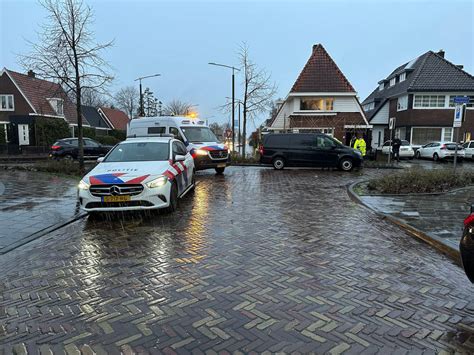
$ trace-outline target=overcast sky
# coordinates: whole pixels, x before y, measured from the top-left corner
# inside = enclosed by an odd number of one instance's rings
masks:
[[[223,114],[217,109],[231,93],[231,74],[229,70],[207,65],[211,61],[237,66],[237,50],[242,40],[248,43],[252,60],[269,72],[279,88],[278,97],[285,97],[308,58],[313,44],[322,43],[356,90],[362,101],[376,86],[378,81],[386,76],[396,67],[429,50],[445,49],[447,59],[457,64],[463,64],[468,72],[474,73],[474,1],[292,1],[224,1],[84,0],[93,7],[95,18],[94,28],[98,41],[116,40],[114,46],[103,54],[113,67],[116,79],[110,90],[135,83],[133,78],[159,72],[162,77],[149,79],[145,82],[160,100],[166,103],[172,99],[180,99],[197,105],[200,116],[221,122],[229,120],[228,115]],[[21,71],[16,54],[27,51],[26,39],[35,40],[37,27],[44,19],[44,10],[34,0],[0,0],[0,67]],[[241,77],[237,77],[237,97],[241,92]],[[257,123],[267,118],[267,114],[261,114]]]

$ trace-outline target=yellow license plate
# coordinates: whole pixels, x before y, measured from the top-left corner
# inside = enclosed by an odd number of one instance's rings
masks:
[[[104,203],[105,202],[126,202],[131,200],[131,196],[129,195],[122,195],[120,196],[106,196],[102,197]]]
[[[220,168],[222,167],[226,167],[226,163],[220,163],[222,164],[218,164],[217,167]]]

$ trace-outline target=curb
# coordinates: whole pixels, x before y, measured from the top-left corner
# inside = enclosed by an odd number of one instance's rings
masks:
[[[405,231],[408,234],[430,245],[443,254],[447,256],[459,266],[462,266],[460,254],[458,250],[444,243],[441,238],[422,231],[414,227],[409,225],[403,220],[386,214],[372,208],[364,203],[360,197],[353,191],[353,187],[360,182],[350,184],[347,188],[348,194],[351,199],[365,208],[373,212],[383,220],[386,220],[399,227]]]
[[[70,219],[66,221],[60,222],[51,226],[47,227],[24,238],[16,242],[15,242],[0,250],[0,255],[3,255],[16,249],[24,245],[42,237],[45,235],[55,231],[81,219],[88,215],[88,213],[81,213],[77,214]]]

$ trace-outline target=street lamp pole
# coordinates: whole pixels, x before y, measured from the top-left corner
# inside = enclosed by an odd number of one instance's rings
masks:
[[[139,81],[140,100],[140,115],[141,117],[145,116],[143,99],[142,86],[142,79],[146,79],[147,78],[161,76],[161,74],[153,74],[155,75],[151,75],[140,77],[134,80],[135,81]]]
[[[235,152],[235,70],[240,71],[240,69],[236,68],[237,67],[211,62],[207,64],[212,65],[224,67],[231,69],[232,69],[232,148]]]

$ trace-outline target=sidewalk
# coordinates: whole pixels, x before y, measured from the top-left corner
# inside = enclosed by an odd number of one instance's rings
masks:
[[[76,204],[76,180],[71,178],[36,172],[24,171],[9,171],[0,171],[0,254],[4,253],[14,246],[21,244],[43,231],[55,225],[66,222],[75,216],[78,211]]]
[[[462,235],[463,227],[463,221],[469,214],[471,205],[474,201],[474,187],[461,188],[448,193],[427,195],[415,194],[402,196],[386,195],[388,196],[374,195],[376,196],[362,195],[358,196],[362,203],[373,210],[382,214],[396,218],[401,222],[417,229],[436,241],[459,253],[459,241]]]

